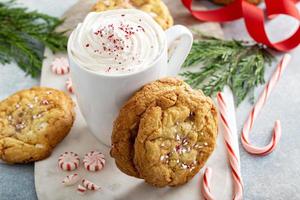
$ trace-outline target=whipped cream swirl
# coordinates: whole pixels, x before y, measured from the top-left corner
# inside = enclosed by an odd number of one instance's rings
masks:
[[[69,40],[69,51],[72,55],[75,61],[83,67],[96,72],[108,74],[125,74],[140,70],[150,65],[163,51],[165,44],[165,34],[161,27],[148,15],[141,11],[134,9],[117,9],[119,10],[114,10],[97,13],[93,12],[89,13],[85,19],[73,32]]]

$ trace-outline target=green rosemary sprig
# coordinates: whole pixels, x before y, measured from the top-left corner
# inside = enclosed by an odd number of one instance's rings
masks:
[[[6,2],[0,2],[0,64],[6,64],[15,61],[21,69],[22,69],[33,77],[39,76],[41,70],[43,57],[43,47],[49,47],[54,52],[65,51],[67,46],[67,37],[63,35],[65,33],[59,32],[55,32],[55,28],[63,22],[60,19],[33,11],[29,11],[25,8],[16,7],[14,1],[10,1]]]
[[[215,95],[219,91],[221,91],[226,84],[231,88],[235,96],[237,104],[241,103],[250,92],[253,100],[253,91],[256,86],[264,83],[264,73],[266,64],[270,64],[274,57],[261,45],[257,44],[252,44],[243,41],[229,40],[228,41],[210,37],[201,37],[204,39],[194,41],[192,49],[185,62],[183,67],[187,67],[198,64],[204,65],[196,72],[188,70],[180,74],[186,79],[185,81],[195,88],[202,89],[205,94],[209,96]]]

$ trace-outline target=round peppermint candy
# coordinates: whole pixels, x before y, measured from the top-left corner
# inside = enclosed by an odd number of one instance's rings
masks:
[[[73,152],[66,152],[62,154],[61,154],[58,160],[58,164],[61,169],[65,171],[72,171],[78,168],[80,162],[80,158],[79,158],[78,154],[77,154]]]
[[[84,156],[83,162],[85,169],[89,171],[98,171],[102,169],[104,167],[105,163],[105,159],[104,155],[100,152],[96,151],[92,151],[88,153]]]
[[[70,70],[69,63],[67,59],[68,58],[61,57],[59,58],[55,58],[51,65],[52,67],[52,72],[58,75],[61,75],[68,74]]]

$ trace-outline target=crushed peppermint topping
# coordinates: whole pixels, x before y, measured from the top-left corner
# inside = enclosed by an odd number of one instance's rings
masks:
[[[150,64],[160,55],[164,48],[165,38],[164,33],[162,29],[157,29],[157,24],[151,19],[140,12],[134,13],[136,11],[118,10],[114,10],[109,13],[97,14],[99,13],[90,13],[87,18],[83,21],[82,25],[74,31],[77,32],[71,40],[73,40],[70,47],[74,55],[83,66],[98,73],[120,74],[138,70]],[[111,66],[110,70],[107,69]]]
[[[48,100],[44,99],[44,101],[43,99],[41,103],[43,104],[41,105],[48,105],[49,104]]]
[[[119,24],[110,24],[102,26],[94,32],[95,37],[99,39],[101,45],[91,45],[88,43],[84,44],[86,48],[92,48],[92,52],[99,54],[106,54],[113,57],[113,60],[116,60],[118,65],[122,65],[126,60],[126,56],[123,55],[126,48],[130,51],[131,48],[128,43],[131,39],[133,35],[140,31],[145,32],[145,29],[140,25],[134,25],[128,24],[124,22],[120,22]],[[124,68],[118,68],[114,66],[106,68],[105,72],[111,72],[113,68],[115,71],[124,70]],[[138,64],[142,62],[141,60],[137,60]],[[135,57],[132,57],[132,60],[135,60]],[[134,55],[137,57],[140,55]],[[130,69],[126,70],[130,72]],[[126,15],[121,15],[124,16]]]
[[[20,123],[15,125],[15,128],[18,130],[24,129],[26,126],[24,122],[22,122]]]
[[[35,119],[42,117],[42,114],[36,114],[38,115],[33,115],[32,118]]]
[[[183,169],[187,169],[188,167],[189,166],[183,163],[181,165],[182,170]]]
[[[203,146],[198,144],[194,145],[194,147],[198,149],[200,148],[203,148]]]
[[[47,127],[48,125],[48,123],[46,122],[44,122],[39,125],[39,129],[43,129]]]
[[[182,145],[188,145],[188,139],[186,138],[185,137],[182,141]]]

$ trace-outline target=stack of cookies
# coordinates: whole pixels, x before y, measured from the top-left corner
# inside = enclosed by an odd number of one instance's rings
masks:
[[[111,156],[115,158],[116,164],[121,171],[131,176],[144,179],[146,182],[159,187],[180,185],[186,183],[195,175],[199,172],[215,148],[217,133],[217,111],[211,99],[207,97],[200,91],[193,90],[192,88],[182,81],[174,78],[166,78],[146,85],[129,99],[122,108],[114,124],[112,136],[112,143]]]

